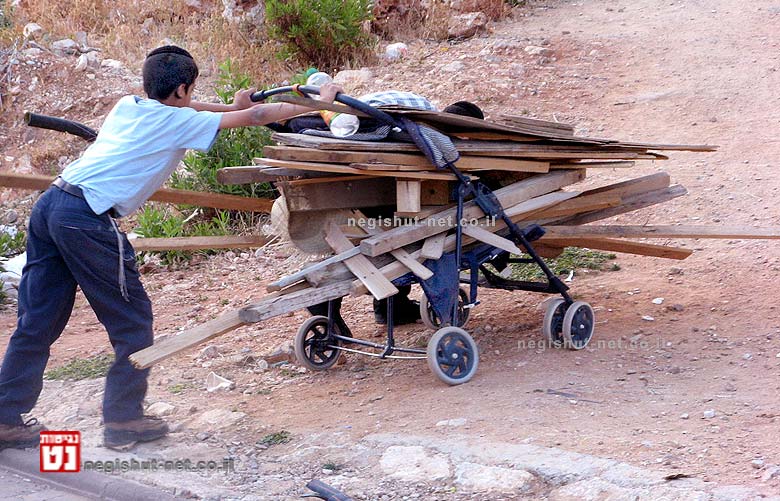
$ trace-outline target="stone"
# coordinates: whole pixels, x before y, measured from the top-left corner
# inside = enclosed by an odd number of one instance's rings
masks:
[[[515,493],[529,491],[535,476],[524,470],[493,466],[487,466],[474,463],[465,462],[458,465],[455,472],[455,484],[472,491],[488,492],[495,491],[505,493]]]
[[[689,419],[689,414],[687,413],[683,413],[682,415],[681,413],[680,419],[686,420]]]
[[[751,466],[756,469],[760,469],[764,467],[765,463],[764,460],[760,459],[755,459],[751,461]]]
[[[78,71],[95,70],[100,67],[100,61],[96,52],[88,52],[80,55],[77,62],[75,69]]]
[[[549,501],[613,501],[635,499],[630,490],[615,485],[600,478],[596,477],[595,478],[574,482],[554,490],[548,496]]]
[[[487,21],[487,16],[482,12],[470,12],[470,13],[455,15],[450,17],[448,24],[448,38],[468,38],[472,37],[486,29]]]
[[[156,402],[147,407],[147,413],[156,416],[161,417],[169,415],[175,412],[176,408],[174,405],[164,402]]]
[[[450,63],[441,67],[441,71],[456,73],[463,71],[465,67],[464,63],[460,61],[454,61]]]
[[[113,59],[105,59],[101,61],[100,66],[107,69],[112,70],[120,70],[124,69],[124,64],[120,61]]]
[[[713,409],[708,409],[703,412],[703,418],[706,419],[711,419],[715,417],[716,415],[716,411]]]
[[[260,26],[264,23],[265,15],[265,3],[258,0],[222,0],[223,8],[222,17],[232,24],[247,24],[255,26]]]
[[[454,418],[456,419],[443,420],[436,423],[436,427],[459,427],[465,425],[467,421],[465,418]]]
[[[765,482],[772,480],[774,478],[780,478],[780,466],[775,465],[771,465],[766,467],[762,476],[762,480]]]
[[[421,446],[390,446],[385,451],[380,460],[380,466],[384,473],[395,479],[407,482],[418,482],[438,480],[442,480],[450,477],[450,468],[449,461],[442,454],[428,455],[425,449]]]
[[[233,426],[244,418],[246,414],[242,412],[235,412],[224,409],[213,409],[203,413],[194,420],[194,427],[196,428],[200,427],[212,429],[223,429]]]
[[[550,49],[545,47],[535,46],[525,46],[524,51],[528,54],[534,56],[539,55],[537,56],[549,57],[553,55],[554,51]]]
[[[372,71],[368,68],[363,68],[359,70],[343,70],[338,72],[333,78],[333,82],[342,85],[363,85],[371,83],[375,77]]]
[[[727,485],[725,486],[717,487],[711,491],[711,499],[714,501],[752,501],[760,498],[758,496],[756,491],[748,487],[733,485]]]
[[[59,56],[75,55],[77,53],[79,48],[78,43],[73,40],[69,39],[62,39],[56,41],[52,43],[51,48],[53,53]]]
[[[44,34],[44,30],[39,24],[32,22],[25,24],[23,31],[23,36],[27,39],[38,39]]]
[[[211,359],[215,358],[219,355],[219,351],[217,347],[213,345],[210,345],[201,350],[198,358],[205,359]]]

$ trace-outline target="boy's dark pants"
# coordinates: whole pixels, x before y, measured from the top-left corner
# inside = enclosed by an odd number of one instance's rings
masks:
[[[0,423],[12,425],[22,424],[20,414],[29,412],[34,406],[42,389],[42,380],[50,352],[50,346],[60,336],[71,314],[78,284],[107,332],[117,358],[107,374],[103,405],[104,422],[126,422],[143,416],[142,404],[146,393],[148,370],[135,370],[127,359],[129,355],[152,344],[153,340],[151,304],[141,284],[135,264],[135,255],[125,235],[121,234],[124,247],[124,265],[129,302],[122,297],[119,282],[119,249],[117,235],[108,214],[96,215],[84,200],[51,186],[34,206],[29,223],[27,246],[27,261],[19,287],[18,318],[17,328],[9,342],[0,373]]]

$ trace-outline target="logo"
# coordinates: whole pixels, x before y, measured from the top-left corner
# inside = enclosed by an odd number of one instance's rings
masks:
[[[81,464],[81,436],[79,431],[42,431],[40,434],[40,472],[79,472]]]

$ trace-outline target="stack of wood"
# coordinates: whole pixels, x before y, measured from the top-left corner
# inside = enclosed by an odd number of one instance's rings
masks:
[[[256,322],[339,297],[369,293],[380,300],[398,292],[392,281],[410,272],[425,280],[433,274],[423,263],[455,250],[455,176],[432,166],[412,143],[384,141],[369,142],[294,134],[274,134],[277,145],[267,147],[254,166],[223,168],[217,177],[221,182],[232,184],[274,181],[281,192],[290,238],[304,250],[334,255],[267,286],[271,293],[252,305],[230,313],[132,356],[138,367],[147,367],[186,348],[247,323]],[[626,238],[780,238],[778,229],[671,226],[625,226],[588,224],[668,201],[687,193],[685,187],[671,184],[669,175],[663,171],[581,192],[572,186],[584,179],[588,169],[624,169],[628,173],[637,161],[667,159],[660,151],[714,151],[711,146],[647,144],[574,137],[572,126],[505,115],[501,124],[437,112],[394,110],[451,136],[462,157],[455,165],[464,173],[490,186],[510,218],[522,227],[536,222],[544,227],[547,234],[533,245],[544,257],[554,257],[570,246],[683,260],[692,253],[689,249],[630,240]],[[464,246],[486,243],[514,254],[523,253],[508,237],[503,222],[487,220],[473,201],[464,206]]]

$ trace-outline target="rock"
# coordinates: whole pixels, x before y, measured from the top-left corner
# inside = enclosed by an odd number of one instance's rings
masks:
[[[204,413],[195,419],[194,424],[195,429],[199,427],[213,429],[222,429],[232,427],[246,416],[246,414],[242,412],[235,412],[224,409],[212,409]]]
[[[448,24],[448,38],[467,38],[472,37],[485,30],[487,22],[487,16],[482,12],[472,12],[458,15],[450,17]]]
[[[398,60],[404,58],[408,52],[408,48],[406,44],[401,42],[400,42],[387,45],[385,49],[385,58],[390,61]]]
[[[645,321],[649,321],[651,322],[655,320],[654,317],[648,315],[644,315],[640,318]]]
[[[551,501],[590,501],[635,499],[630,490],[615,485],[597,477],[595,478],[574,482],[554,490],[549,495],[548,499]]]
[[[711,419],[715,417],[716,415],[716,411],[713,409],[708,409],[710,410],[705,410],[703,413],[703,418],[706,419]]]
[[[211,359],[215,358],[219,355],[219,351],[217,347],[213,345],[210,345],[201,350],[198,358],[203,359]]]
[[[465,67],[464,63],[460,61],[454,61],[450,63],[441,67],[441,71],[457,73],[463,71]]]
[[[32,22],[25,24],[23,31],[23,36],[27,39],[40,39],[44,33],[43,28],[39,24]]]
[[[105,59],[101,61],[100,66],[107,69],[116,71],[124,69],[124,64],[120,61],[112,59]]]
[[[669,271],[669,275],[682,275],[684,274],[684,270],[682,268],[676,267],[671,267]]]
[[[527,471],[503,467],[489,466],[466,462],[458,465],[455,472],[455,484],[470,490],[484,492],[496,491],[506,493],[516,493],[530,490],[530,485],[535,477]]]
[[[755,459],[751,461],[751,466],[756,469],[760,469],[764,467],[765,463],[764,460],[760,459]]]
[[[160,417],[166,416],[172,414],[176,410],[175,406],[165,402],[157,402],[152,404],[147,408],[147,412],[152,415]]]
[[[652,301],[653,304],[659,305],[663,304],[664,300],[664,298],[662,297],[657,297],[659,298],[654,298]]]
[[[199,432],[194,436],[200,441],[204,441],[210,438],[211,436],[211,434],[207,432]]]
[[[780,478],[780,466],[775,465],[771,465],[766,467],[762,476],[762,481],[766,482],[775,478]]]
[[[362,85],[370,83],[374,80],[375,76],[371,70],[367,68],[363,68],[359,70],[347,70],[339,71],[333,78],[334,83],[342,85]]]
[[[535,46],[525,46],[524,51],[528,54],[534,56],[539,55],[537,56],[549,57],[553,55],[554,51],[550,49],[545,47]]]
[[[264,22],[265,12],[264,7],[265,3],[258,0],[222,0],[224,8],[222,13],[222,17],[232,24],[248,24],[254,26],[261,26]]]
[[[80,46],[84,48],[88,47],[88,36],[86,32],[84,31],[77,31],[74,36],[76,41]]]
[[[380,460],[380,466],[384,472],[392,478],[406,482],[423,482],[446,479],[450,476],[450,464],[444,455],[429,456],[422,446],[390,446],[385,451]]]
[[[80,55],[75,68],[77,72],[78,71],[84,71],[88,69],[95,70],[99,68],[101,63],[96,52],[88,52]]]
[[[62,39],[56,41],[52,43],[51,48],[52,52],[59,56],[75,55],[78,51],[79,48],[78,43],[73,40],[69,39]]]
[[[467,421],[465,418],[456,418],[454,419],[444,420],[436,423],[436,427],[445,427],[443,426],[452,427],[459,427],[465,425]]]

